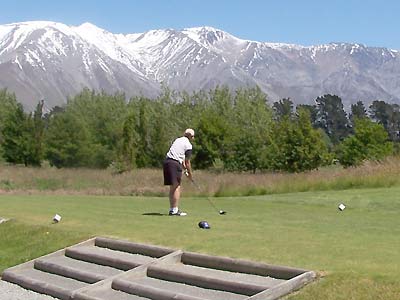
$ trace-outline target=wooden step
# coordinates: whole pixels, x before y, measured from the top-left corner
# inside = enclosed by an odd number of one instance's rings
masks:
[[[41,271],[55,274],[66,277],[71,278],[88,283],[94,283],[103,280],[121,273],[124,271],[110,267],[74,259],[64,256],[57,256],[45,259],[39,259],[35,260],[34,265],[35,269],[41,270]]]
[[[85,287],[87,284],[73,279],[67,278],[53,274],[45,272],[31,268],[17,271],[4,271],[1,279],[18,285],[24,288],[40,293],[48,295],[64,300],[69,300],[73,292],[78,289]]]
[[[75,247],[66,249],[65,254],[68,257],[76,259],[105,266],[109,266],[115,268],[126,271],[134,268],[138,266],[152,262],[156,259],[154,258],[138,254],[133,254],[109,249],[95,246],[84,246],[82,247]]]
[[[255,262],[188,252],[161,247],[105,238],[95,238],[76,245],[5,270],[2,275],[2,279],[39,293],[49,295],[64,300],[199,300],[275,300],[297,289],[314,280],[316,276],[315,272],[283,266],[271,265]]]

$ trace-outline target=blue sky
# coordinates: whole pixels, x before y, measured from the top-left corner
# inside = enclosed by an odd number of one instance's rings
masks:
[[[171,28],[176,29],[199,26],[211,26],[228,32],[240,38],[265,42],[273,42],[292,43],[306,46],[335,42],[361,43],[370,46],[385,47],[400,50],[400,1],[396,0],[283,0],[165,0],[79,0],[0,0],[0,24],[37,20],[46,20],[60,22],[69,25],[79,25],[85,22],[89,22],[114,33],[138,33],[153,29]]]

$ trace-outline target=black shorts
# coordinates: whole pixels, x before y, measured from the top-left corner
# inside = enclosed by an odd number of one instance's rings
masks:
[[[164,185],[174,185],[178,183],[179,184],[181,183],[182,173],[182,164],[177,161],[176,160],[168,158],[164,160],[163,165]]]

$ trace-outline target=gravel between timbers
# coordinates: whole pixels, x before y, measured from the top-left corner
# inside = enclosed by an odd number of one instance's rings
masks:
[[[58,300],[58,299],[31,291],[24,289],[21,287],[17,285],[0,280],[0,299],[3,300]]]

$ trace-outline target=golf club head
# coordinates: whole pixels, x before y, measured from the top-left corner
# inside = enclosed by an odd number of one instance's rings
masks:
[[[225,215],[226,213],[226,211],[220,210],[219,213],[221,215]]]
[[[198,224],[198,226],[202,229],[209,229],[211,228],[208,222],[206,221],[200,221]]]

